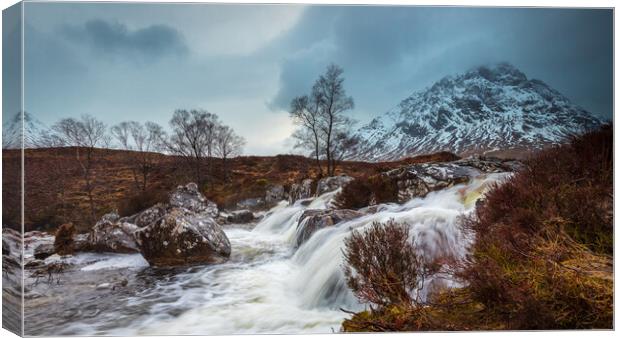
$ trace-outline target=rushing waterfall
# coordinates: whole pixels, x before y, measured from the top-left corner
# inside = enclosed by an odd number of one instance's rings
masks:
[[[402,205],[394,204],[384,205],[377,212],[319,230],[300,246],[296,247],[299,218],[305,209],[327,209],[338,191],[324,194],[312,200],[301,200],[292,205],[282,202],[268,212],[261,222],[252,229],[230,226],[224,229],[232,245],[232,256],[229,262],[218,265],[170,271],[145,268],[144,263],[133,255],[120,264],[125,267],[135,261],[135,266],[123,272],[133,289],[129,292],[93,296],[92,286],[85,292],[80,288],[86,288],[94,270],[101,271],[104,277],[115,276],[120,273],[106,268],[110,265],[101,262],[91,265],[79,272],[78,282],[67,286],[75,301],[58,305],[58,299],[41,304],[52,306],[65,306],[61,312],[67,315],[62,320],[35,322],[42,314],[33,309],[32,313],[33,325],[44,332],[25,332],[31,334],[104,334],[125,335],[148,334],[212,334],[333,332],[338,330],[343,319],[347,316],[340,308],[351,310],[363,309],[346,285],[342,269],[342,252],[344,241],[353,229],[360,230],[375,222],[384,222],[390,219],[408,224],[420,255],[431,257],[447,254],[462,258],[471,240],[458,227],[458,218],[472,211],[478,198],[490,184],[502,180],[507,174],[490,174],[475,178],[469,184],[458,185],[414,199]],[[54,312],[44,306],[39,306],[40,311]],[[88,308],[89,303],[97,302],[95,308]],[[110,257],[118,264],[119,256]]]

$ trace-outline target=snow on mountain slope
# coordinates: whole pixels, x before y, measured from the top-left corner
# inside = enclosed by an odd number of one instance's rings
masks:
[[[599,126],[603,122],[539,80],[529,79],[512,65],[503,63],[490,67],[479,67],[461,75],[445,77],[426,90],[415,93],[404,100],[396,107],[359,129],[356,134],[362,142],[352,153],[351,159],[375,161],[382,160],[393,160],[408,156],[443,151],[449,151],[459,154],[481,153],[494,150],[523,149],[537,149],[549,144],[560,142],[569,135]]]
[[[36,140],[43,130],[47,129],[44,124],[25,111],[22,116],[20,112],[11,117],[3,124],[2,131],[2,145],[3,149],[18,149],[22,147],[22,134],[23,136],[24,148],[31,148],[36,146]]]

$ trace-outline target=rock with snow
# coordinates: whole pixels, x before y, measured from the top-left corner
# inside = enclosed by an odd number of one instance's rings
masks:
[[[401,102],[398,106],[376,118],[357,131],[356,135],[362,142],[351,151],[350,159],[374,161],[398,159],[409,156],[447,151],[462,155],[495,151],[534,149],[564,141],[569,135],[598,127],[603,122],[582,108],[572,103],[564,96],[540,80],[528,79],[525,74],[509,64],[502,63],[491,67],[479,67],[460,75],[445,77],[429,88],[413,94]]]
[[[305,179],[300,183],[295,183],[291,185],[289,193],[289,203],[292,204],[298,200],[310,198],[314,195],[312,190],[314,182],[314,179]]]
[[[174,207],[184,208],[190,211],[198,213],[205,213],[213,217],[217,217],[218,213],[217,205],[213,202],[208,200],[199,192],[198,187],[195,183],[189,183],[184,186],[178,186],[171,194],[169,204]]]
[[[326,227],[333,226],[339,223],[363,216],[364,214],[358,211],[346,209],[326,210],[308,209],[310,210],[305,210],[299,219],[297,227],[296,242],[298,246],[302,244],[306,241],[317,231]]]
[[[207,212],[196,213],[184,208],[173,208],[159,220],[135,232],[136,241],[143,256],[152,266],[175,266],[193,264],[211,264],[225,262],[230,255],[231,251],[230,243],[222,229]]]
[[[328,192],[334,191],[344,186],[353,180],[353,178],[342,173],[341,175],[330,177],[323,178],[319,180],[317,184],[316,195],[318,196]]]
[[[284,187],[281,185],[273,185],[266,190],[265,197],[265,203],[269,206],[274,205],[280,201],[286,199],[286,193]]]
[[[122,221],[117,213],[113,212],[105,215],[92,228],[88,235],[88,246],[91,250],[99,252],[134,253],[139,251],[136,243],[133,234],[139,228],[134,224]]]

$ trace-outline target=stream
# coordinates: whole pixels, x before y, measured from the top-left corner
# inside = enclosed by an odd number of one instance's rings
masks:
[[[488,174],[472,179],[469,184],[458,185],[411,200],[404,205],[386,204],[377,212],[319,230],[297,249],[296,244],[298,218],[305,209],[326,209],[337,191],[323,194],[305,206],[300,201],[293,205],[283,202],[270,210],[258,224],[223,226],[232,246],[232,255],[228,262],[218,265],[163,269],[150,267],[140,254],[106,254],[82,253],[63,258],[52,256],[46,260],[71,262],[71,267],[51,282],[38,282],[26,271],[25,289],[25,335],[206,335],[280,333],[337,333],[344,318],[350,316],[341,310],[359,311],[363,309],[346,285],[342,270],[342,250],[344,241],[352,229],[362,229],[376,221],[383,222],[391,219],[408,224],[420,254],[432,257],[446,253],[462,258],[472,240],[458,227],[458,219],[473,210],[476,201],[492,183],[502,180],[508,174]],[[448,276],[437,276],[425,282],[457,286]]]

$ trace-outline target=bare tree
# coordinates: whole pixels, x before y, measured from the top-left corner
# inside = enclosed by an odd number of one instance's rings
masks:
[[[107,147],[109,142],[109,138],[106,132],[107,128],[104,123],[89,115],[83,115],[80,119],[70,118],[65,118],[56,123],[52,128],[56,135],[57,140],[68,146],[73,146],[76,150],[76,159],[81,169],[82,175],[84,182],[84,189],[88,197],[90,208],[90,221],[95,222],[95,205],[94,198],[95,180],[93,173],[96,157],[96,148],[101,147]]]
[[[129,155],[130,164],[135,184],[137,189],[143,192],[147,190],[149,176],[156,166],[160,155],[154,152],[160,148],[161,141],[164,137],[165,133],[162,127],[153,122],[147,122],[144,124],[134,121],[126,121],[113,126],[111,129],[112,134],[123,149],[131,151]]]
[[[216,155],[221,158],[226,179],[228,179],[229,175],[226,160],[233,156],[240,155],[246,142],[244,138],[237,135],[231,127],[223,125],[219,125],[215,134],[214,150]]]
[[[320,76],[313,87],[313,91],[320,99],[320,112],[322,116],[321,125],[325,140],[324,147],[328,166],[327,171],[329,176],[333,176],[335,172],[335,167],[336,161],[334,152],[336,144],[335,139],[335,135],[343,129],[349,128],[353,121],[343,114],[347,111],[354,108],[354,102],[352,97],[347,96],[344,87],[343,69],[336,65],[332,64],[328,66],[326,73]]]
[[[297,139],[296,147],[310,149],[315,159],[319,177],[323,176],[323,172],[320,160],[322,141],[321,132],[321,116],[320,112],[321,102],[321,97],[318,92],[313,92],[311,96],[302,96],[294,98],[291,103],[291,107],[289,113],[295,124],[301,127],[293,133],[293,137]]]
[[[290,114],[293,119],[300,127],[293,135],[298,141],[296,146],[312,149],[320,174],[322,174],[320,163],[321,156],[325,156],[327,163],[327,176],[334,176],[337,159],[338,143],[343,139],[341,135],[348,134],[350,126],[355,122],[346,116],[345,112],[354,108],[354,102],[352,97],[345,95],[343,69],[336,65],[331,64],[327,69],[325,73],[319,77],[313,86],[311,95],[298,97],[292,100]]]
[[[213,122],[218,120],[216,115],[210,113],[204,110],[182,110],[180,109],[175,111],[171,120],[170,119],[171,135],[166,140],[165,144],[168,151],[173,154],[185,158],[192,169],[195,181],[200,184],[204,183],[203,162],[213,150],[213,136],[212,131],[216,130]]]

